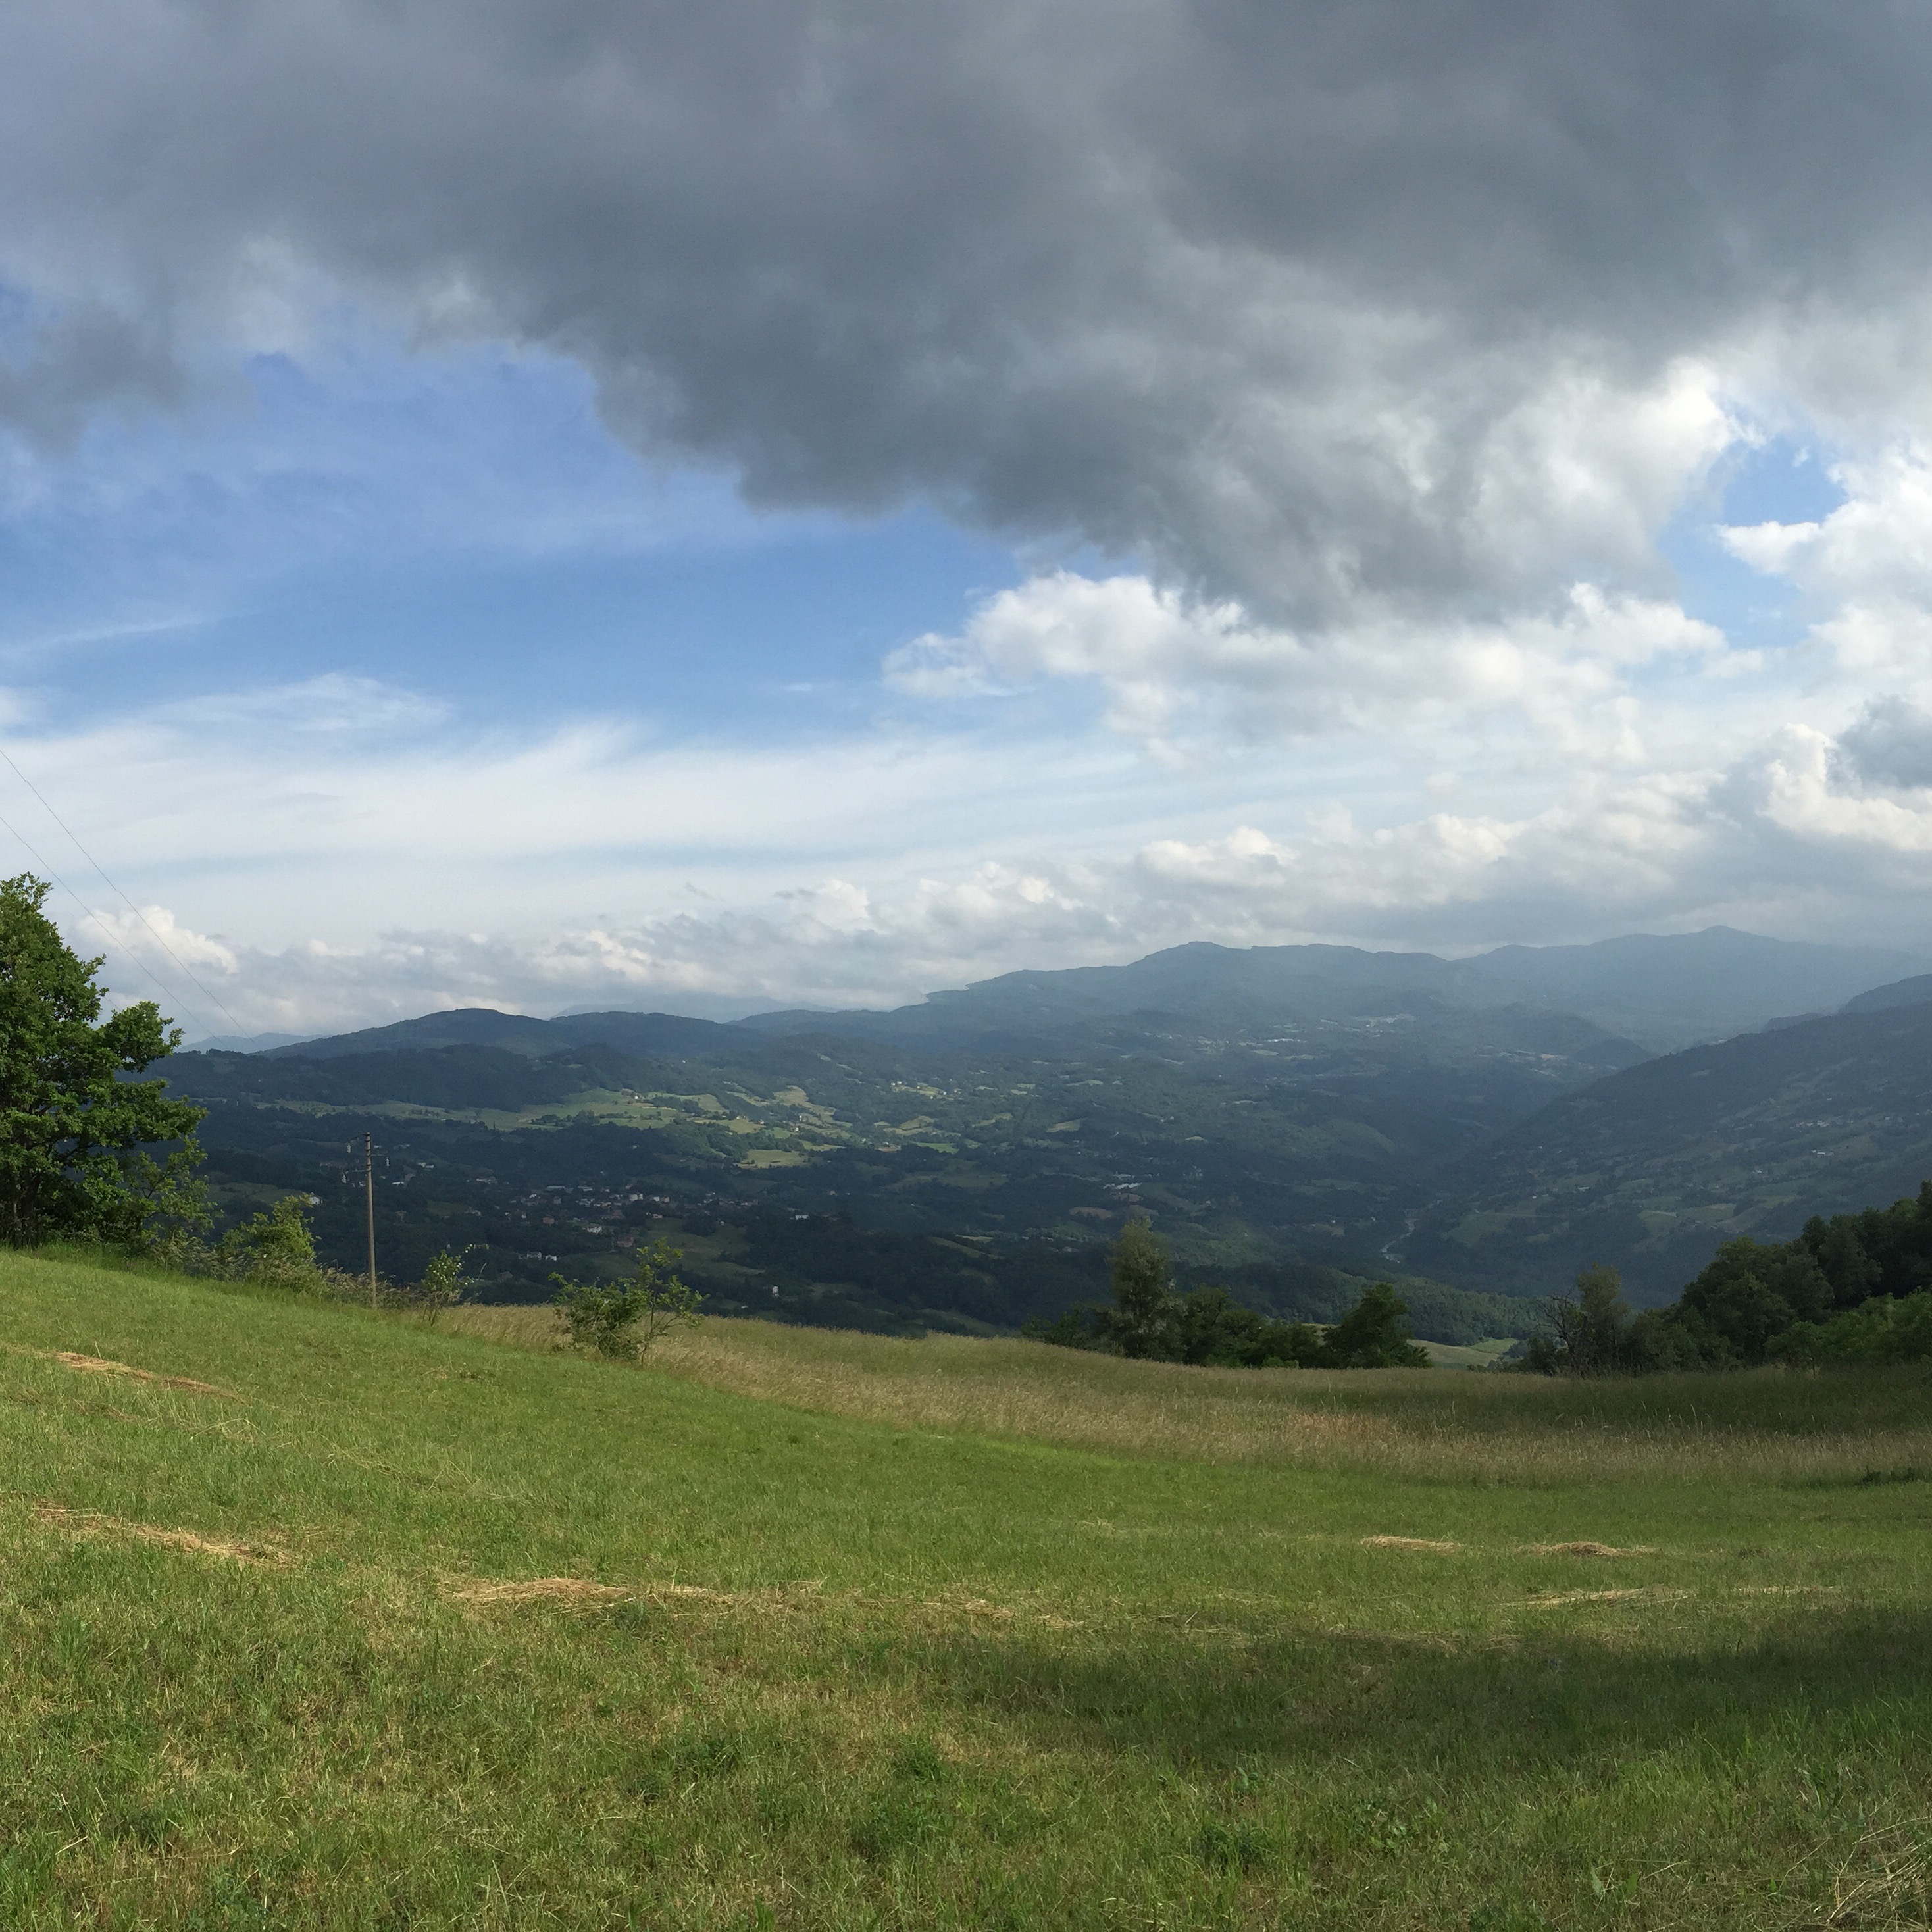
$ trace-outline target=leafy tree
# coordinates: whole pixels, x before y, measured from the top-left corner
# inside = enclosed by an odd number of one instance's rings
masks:
[[[572,1345],[613,1360],[635,1360],[675,1324],[695,1322],[702,1299],[674,1272],[682,1254],[661,1238],[638,1250],[635,1276],[629,1282],[574,1282],[554,1274],[555,1300],[568,1328]]]
[[[1600,1264],[1580,1272],[1571,1295],[1552,1297],[1547,1306],[1552,1336],[1534,1339],[1526,1354],[1524,1366],[1532,1371],[1586,1376],[1610,1374],[1631,1364],[1630,1312],[1622,1298],[1621,1275],[1616,1268]]]
[[[1628,1336],[1625,1365],[1636,1369],[1720,1368],[1763,1363],[1778,1337],[1800,1324],[1814,1323],[1830,1313],[1836,1301],[1833,1285],[1804,1238],[1788,1244],[1762,1244],[1744,1236],[1724,1244],[1712,1261],[1686,1288],[1676,1304],[1639,1316]],[[1852,1261],[1840,1243],[1839,1259],[1849,1267]]]
[[[1888,1365],[1932,1360],[1932,1292],[1902,1297],[1874,1296],[1855,1308],[1838,1312],[1821,1323],[1796,1324],[1773,1340],[1766,1352],[1772,1360],[1796,1363]]]
[[[1326,1338],[1316,1325],[1270,1318],[1234,1301],[1226,1288],[1206,1285],[1177,1295],[1166,1244],[1142,1219],[1130,1222],[1109,1252],[1115,1303],[1111,1309],[1076,1306],[1052,1322],[1030,1322],[1022,1331],[1030,1338],[1069,1347],[1108,1349],[1130,1358],[1222,1366],[1427,1366],[1427,1355],[1410,1341],[1405,1307],[1387,1284],[1378,1284]]]
[[[1195,1288],[1174,1301],[1169,1327],[1174,1359],[1190,1364],[1252,1367],[1309,1364],[1318,1359],[1322,1341],[1320,1331],[1310,1324],[1274,1320],[1234,1302],[1225,1288],[1204,1286]]]
[[[1816,1216],[1808,1222],[1801,1239],[1816,1262],[1831,1288],[1834,1306],[1842,1309],[1853,1307],[1868,1298],[1879,1283],[1880,1269],[1868,1254],[1852,1217],[1840,1216],[1828,1224]]]
[[[1389,1282],[1376,1282],[1366,1290],[1355,1306],[1328,1331],[1316,1358],[1316,1366],[1342,1368],[1428,1367],[1430,1360],[1426,1352],[1414,1343],[1408,1323],[1408,1309]]]
[[[1110,1274],[1116,1303],[1108,1323],[1110,1336],[1120,1353],[1132,1359],[1168,1355],[1174,1313],[1172,1266],[1166,1244],[1144,1218],[1129,1222],[1110,1252]]]
[[[152,1245],[169,1231],[206,1226],[206,1201],[193,1170],[203,1156],[192,1137],[203,1110],[166,1096],[166,1082],[129,1079],[173,1052],[181,1039],[150,1000],[130,1005],[101,1018],[106,992],[96,982],[102,959],[82,960],[68,946],[44,909],[50,886],[25,873],[0,883],[0,1238],[19,1247],[60,1234],[89,1236],[136,1247]],[[184,1144],[159,1163],[145,1148],[174,1141]]]

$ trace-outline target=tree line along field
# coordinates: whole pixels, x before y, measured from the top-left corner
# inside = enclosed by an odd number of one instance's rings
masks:
[[[20,1255],[1,1256],[2,1648],[0,1920],[18,1926],[1460,1928],[1895,1926],[1926,1922],[1932,1695],[1924,1665],[1932,1559],[1932,1386],[1924,1369],[1591,1380],[1441,1373],[1194,1370],[1004,1340],[900,1340],[715,1320],[664,1340],[634,1370],[556,1353],[554,1316],[535,1308],[459,1310],[440,1327],[244,1286]]]

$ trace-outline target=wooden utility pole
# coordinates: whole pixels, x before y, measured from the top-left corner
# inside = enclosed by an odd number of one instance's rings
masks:
[[[378,1306],[373,1165],[373,1144],[371,1134],[365,1132],[365,1196],[367,1213],[368,1271],[371,1310]]]

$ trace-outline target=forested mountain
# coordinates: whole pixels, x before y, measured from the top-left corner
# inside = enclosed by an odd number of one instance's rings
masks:
[[[1172,948],[1126,966],[1012,973],[888,1012],[782,1012],[755,1016],[736,1024],[764,1031],[837,1031],[910,1042],[958,1043],[997,1035],[1014,1042],[1106,1036],[1106,1023],[1128,1016],[1162,1017],[1178,1036],[1192,1028],[1218,1039],[1258,1034],[1282,1022],[1346,1022],[1385,1013],[1519,1008],[1582,1019],[1604,1036],[1635,1042],[1648,1054],[1728,1036],[1784,1016],[1834,1009],[1861,991],[1924,969],[1924,960],[1889,950],[1789,943],[1716,928],[1687,935],[1634,935],[1586,946],[1503,948],[1467,960],[1318,945],[1232,949],[1203,943]]]
[[[1338,947],[1179,947],[1126,967],[1010,975],[892,1012],[788,1013],[726,1024],[661,1014],[590,1013],[546,1020],[472,1009],[256,1053],[184,1054],[170,1077],[212,1110],[203,1133],[220,1198],[239,1213],[290,1187],[317,1193],[325,1245],[339,1262],[360,1262],[360,1137],[372,1134],[384,1160],[383,1265],[403,1276],[460,1235],[496,1294],[532,1295],[559,1267],[617,1268],[640,1224],[682,1228],[718,1296],[884,1325],[954,1319],[1004,1327],[1092,1292],[1100,1248],[1130,1216],[1152,1216],[1190,1279],[1225,1279],[1269,1311],[1318,1318],[1363,1279],[1400,1268],[1464,1289],[1546,1294],[1585,1261],[1622,1261],[1642,1292],[1674,1294],[1724,1232],[1774,1213],[1807,1170],[1780,1166],[1756,1194],[1734,1182],[1716,1150],[1754,1106],[1783,1121],[1820,1026],[1912,1026],[1910,1008],[1748,1036],[1719,1048],[1714,1082],[1684,1054],[1646,1064],[1642,1046],[1553,1003],[1559,990],[1626,1010],[1654,1036],[1719,1010],[1754,1013],[1859,982],[1876,956],[1714,933],[1455,961]],[[1887,1139],[1886,1156],[1841,1156],[1847,1186],[1897,1191],[1889,1167],[1918,1157]],[[1507,1313],[1438,1299],[1438,1340]]]
[[[1537,1292],[1600,1261],[1618,1266],[1636,1303],[1667,1301],[1707,1263],[1722,1240],[1743,1234],[1779,1241],[1792,1238],[1809,1215],[1852,1212],[1916,1192],[1932,1168],[1932,1003],[1850,1011],[1692,1049],[1628,1069],[1556,1101],[1480,1151],[1446,1166],[1435,1177],[1437,1195],[1402,1250],[1409,1266],[1465,1286],[1514,1294]]]

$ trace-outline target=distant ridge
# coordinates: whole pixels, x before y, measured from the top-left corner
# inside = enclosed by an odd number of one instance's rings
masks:
[[[892,1010],[772,1010],[722,1022],[659,1012],[576,1012],[548,1020],[482,1007],[454,1010],[340,1035],[272,1045],[205,1042],[204,1048],[321,1057],[454,1046],[492,1046],[536,1057],[592,1044],[658,1056],[707,1052],[734,1036],[844,1035],[930,1051],[968,1046],[1099,1046],[1116,1023],[1132,1020],[1184,1032],[1225,1034],[1307,1020],[1343,1023],[1403,1012],[1420,1018],[1520,1009],[1561,1023],[1546,1048],[1612,1066],[1760,1029],[1795,1013],[1868,1010],[1932,999],[1932,976],[1922,958],[1888,950],[1784,941],[1716,926],[1692,934],[1628,936],[1582,946],[1504,946],[1467,959],[1323,944],[1234,948],[1200,941],[1164,950],[1123,966],[1020,970]]]
[[[188,1052],[258,1053],[302,1042],[316,1036],[307,1034],[270,1032],[252,1035],[217,1036],[195,1040],[182,1049]]]
[[[335,1058],[400,1050],[418,1050],[453,1046],[490,1046],[537,1058],[584,1046],[604,1046],[638,1054],[676,1054],[701,1051],[730,1035],[726,1024],[667,1014],[616,1012],[571,1015],[548,1020],[483,1008],[450,1010],[381,1027],[275,1048],[271,1058]]]
[[[1840,1010],[1847,1013],[1876,1012],[1932,1003],[1932,974],[1922,974],[1859,994],[1847,1001]]]
[[[1158,952],[1125,966],[1016,971],[890,1011],[776,1012],[750,1016],[736,1024],[770,1034],[842,1033],[912,1045],[1036,1035],[1136,1013],[1158,1013],[1223,1026],[1306,1018],[1341,1019],[1427,1002],[1442,1010],[1478,1010],[1520,1004],[1577,1017],[1652,1054],[1729,1037],[1799,1010],[1835,1010],[1850,998],[1925,966],[1923,958],[1889,950],[1787,942],[1717,926],[1687,935],[1630,935],[1586,945],[1537,947],[1513,945],[1458,962],[1432,955],[1318,944],[1236,949],[1200,941]]]
[[[1508,1294],[1545,1289],[1600,1262],[1616,1265],[1638,1301],[1669,1300],[1732,1236],[1787,1240],[1809,1216],[1888,1204],[1932,1176],[1932,998],[1805,1019],[1646,1061],[1569,1093],[1434,1178],[1438,1192],[1404,1250],[1408,1264],[1462,1287]]]

